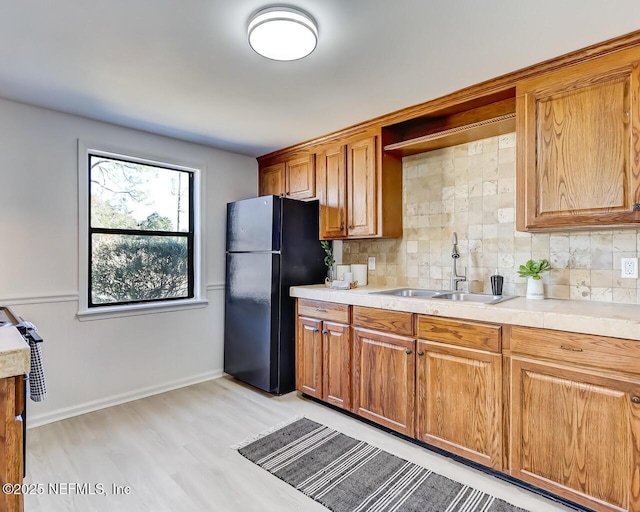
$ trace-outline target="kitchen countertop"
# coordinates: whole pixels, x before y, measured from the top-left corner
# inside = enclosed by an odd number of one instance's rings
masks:
[[[0,328],[0,378],[11,377],[28,373],[30,369],[30,350],[28,345],[15,327],[9,326]]]
[[[397,286],[393,287],[368,286],[349,290],[333,290],[322,285],[292,286],[289,293],[293,297],[311,299],[352,305],[370,307],[455,318],[525,326],[629,339],[640,340],[640,305],[586,301],[548,299],[542,300],[530,300],[520,297],[492,305],[473,303],[464,303],[434,299],[373,295],[372,292],[402,288]]]

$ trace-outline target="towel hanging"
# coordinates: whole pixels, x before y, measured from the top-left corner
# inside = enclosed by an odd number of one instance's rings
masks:
[[[42,351],[41,347],[42,339],[37,332],[37,328],[33,323],[22,320],[18,327],[24,327],[23,335],[28,343],[30,348],[30,371],[28,380],[29,384],[30,398],[36,402],[41,402],[47,397],[47,390],[45,377],[42,360]]]

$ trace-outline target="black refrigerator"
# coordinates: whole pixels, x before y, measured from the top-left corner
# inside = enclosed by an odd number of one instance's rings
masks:
[[[319,201],[304,202],[275,196],[264,196],[227,204],[226,274],[225,297],[224,371],[238,379],[270,393],[283,394],[295,389],[295,302],[288,294],[291,286],[323,283],[326,274],[323,251],[319,239]]]

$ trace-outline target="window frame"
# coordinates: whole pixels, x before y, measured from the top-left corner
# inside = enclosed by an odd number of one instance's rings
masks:
[[[159,158],[155,156],[143,155],[140,151],[126,150],[108,147],[104,144],[89,144],[79,139],[78,144],[79,235],[78,272],[79,290],[78,319],[83,320],[125,316],[204,307],[209,303],[203,295],[204,261],[201,236],[204,218],[202,214],[203,207],[201,198],[205,168],[204,164],[185,163],[172,158]],[[189,208],[190,228],[188,232],[171,232],[101,228],[92,228],[90,224],[91,188],[91,175],[90,162],[91,156],[102,157],[178,171],[188,172],[190,177]],[[156,299],[100,304],[92,304],[91,285],[92,231],[120,234],[139,234],[146,236],[160,235],[186,237],[192,262],[188,270],[189,289],[187,297]]]
[[[189,209],[188,213],[189,223],[189,230],[185,232],[115,228],[104,228],[92,227],[91,218],[91,209],[92,169],[91,162],[92,158],[108,158],[109,160],[127,163],[139,164],[141,162],[123,158],[109,157],[89,151],[87,155],[88,177],[87,183],[88,187],[88,236],[89,242],[87,246],[88,253],[87,306],[89,308],[118,306],[135,304],[164,302],[172,300],[186,300],[194,298],[194,234],[193,230],[194,220],[193,198],[194,194],[194,172],[163,165],[154,164],[153,167],[178,172],[186,173],[189,179]],[[94,303],[92,291],[93,271],[93,234],[127,235],[187,238],[187,263],[188,267],[187,276],[187,295],[183,297],[174,297],[101,303]]]

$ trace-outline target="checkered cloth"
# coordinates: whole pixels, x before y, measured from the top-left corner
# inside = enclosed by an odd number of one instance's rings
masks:
[[[25,327],[27,330],[25,337],[30,347],[30,364],[29,383],[30,399],[36,402],[41,402],[47,397],[47,390],[45,376],[42,363],[42,359],[41,340],[38,335],[39,342],[33,339],[29,332],[31,329],[37,333],[37,328],[33,323],[22,320],[20,325]]]

